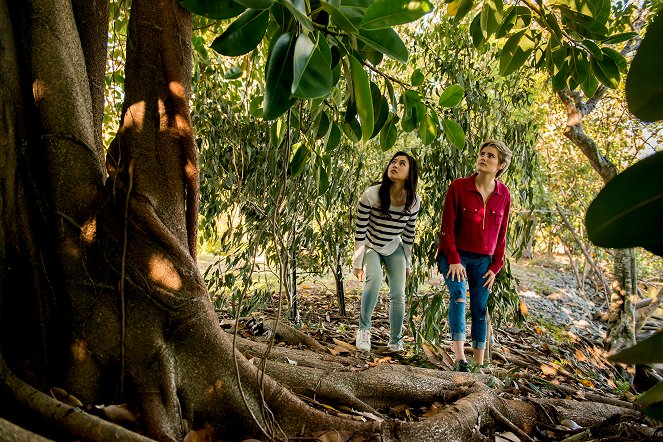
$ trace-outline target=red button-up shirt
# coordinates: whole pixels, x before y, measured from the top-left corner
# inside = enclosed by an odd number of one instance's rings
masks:
[[[489,195],[485,205],[482,197],[475,184],[476,173],[469,177],[453,180],[447,192],[443,210],[438,253],[444,253],[450,264],[460,263],[459,251],[472,252],[481,254],[492,255],[492,261],[489,267],[496,275],[503,266],[506,243],[506,236],[510,206],[510,194],[506,185],[496,179],[496,187],[493,193]]]

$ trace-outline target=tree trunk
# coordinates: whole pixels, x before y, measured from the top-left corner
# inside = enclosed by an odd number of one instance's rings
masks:
[[[614,273],[616,285],[613,290],[610,308],[611,312],[611,318],[606,339],[607,347],[609,351],[615,352],[635,344],[635,313],[633,301],[635,292],[634,274],[635,264],[633,251],[629,249],[615,250],[614,265]],[[567,120],[564,135],[579,148],[587,158],[591,165],[600,176],[605,184],[618,174],[616,166],[603,156],[593,140],[585,134],[583,127],[583,118],[594,109],[597,103],[606,92],[606,88],[602,85],[597,91],[594,97],[586,102],[583,102],[581,96],[578,92],[566,90],[557,93],[567,110]]]

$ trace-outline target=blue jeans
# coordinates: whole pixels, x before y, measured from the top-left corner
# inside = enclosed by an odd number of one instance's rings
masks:
[[[387,274],[387,278],[390,294],[389,318],[390,322],[390,344],[399,344],[402,339],[402,330],[405,308],[406,261],[402,244],[390,255],[384,256],[367,247],[363,260],[363,266],[365,274],[365,283],[361,299],[360,322],[358,327],[362,330],[368,330],[371,326],[371,318],[378,299],[378,294],[382,284],[383,275],[382,268],[383,262]]]
[[[441,252],[438,260],[439,270],[444,278],[450,295],[450,303],[448,317],[452,341],[466,341],[466,324],[465,315],[468,283],[469,285],[471,321],[472,348],[477,349],[486,349],[486,333],[487,329],[486,314],[487,301],[490,293],[488,288],[483,286],[485,281],[483,277],[492,261],[490,255],[485,255],[467,252],[460,252],[461,263],[466,270],[467,276],[467,281],[453,281],[447,275],[449,265],[447,257]]]

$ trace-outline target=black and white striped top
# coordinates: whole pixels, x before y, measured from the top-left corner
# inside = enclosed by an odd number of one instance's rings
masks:
[[[364,255],[366,248],[370,248],[385,256],[391,255],[402,242],[408,269],[411,265],[412,253],[412,247],[414,240],[416,220],[420,206],[420,201],[417,194],[410,210],[406,213],[402,213],[404,206],[390,206],[391,219],[383,215],[380,208],[379,190],[380,184],[369,187],[364,192],[359,200],[355,239],[355,251],[353,261],[353,268],[362,268]]]

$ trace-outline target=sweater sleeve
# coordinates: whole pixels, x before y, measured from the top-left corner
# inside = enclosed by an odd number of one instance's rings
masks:
[[[489,270],[493,271],[496,275],[501,269],[503,267],[506,244],[506,234],[508,230],[508,221],[510,209],[510,194],[507,193],[506,203],[504,209],[504,216],[498,234],[495,251],[492,257],[492,262],[489,267]]]
[[[361,269],[363,266],[363,259],[365,251],[366,238],[366,234],[371,208],[371,202],[367,190],[362,195],[359,200],[358,205],[357,217],[355,235],[355,249],[353,259],[353,269]]]
[[[412,208],[410,217],[404,229],[402,236],[402,240],[404,252],[406,260],[406,268],[410,269],[412,261],[412,249],[414,241],[415,235],[415,231],[416,221],[420,207],[420,201],[417,194],[415,201],[415,203]]]
[[[438,256],[441,251],[447,258],[449,264],[455,264],[460,263],[460,256],[457,250],[455,240],[455,227],[460,195],[459,194],[459,187],[457,182],[452,182],[447,192],[443,209],[441,226],[440,231],[440,241],[438,249]]]

